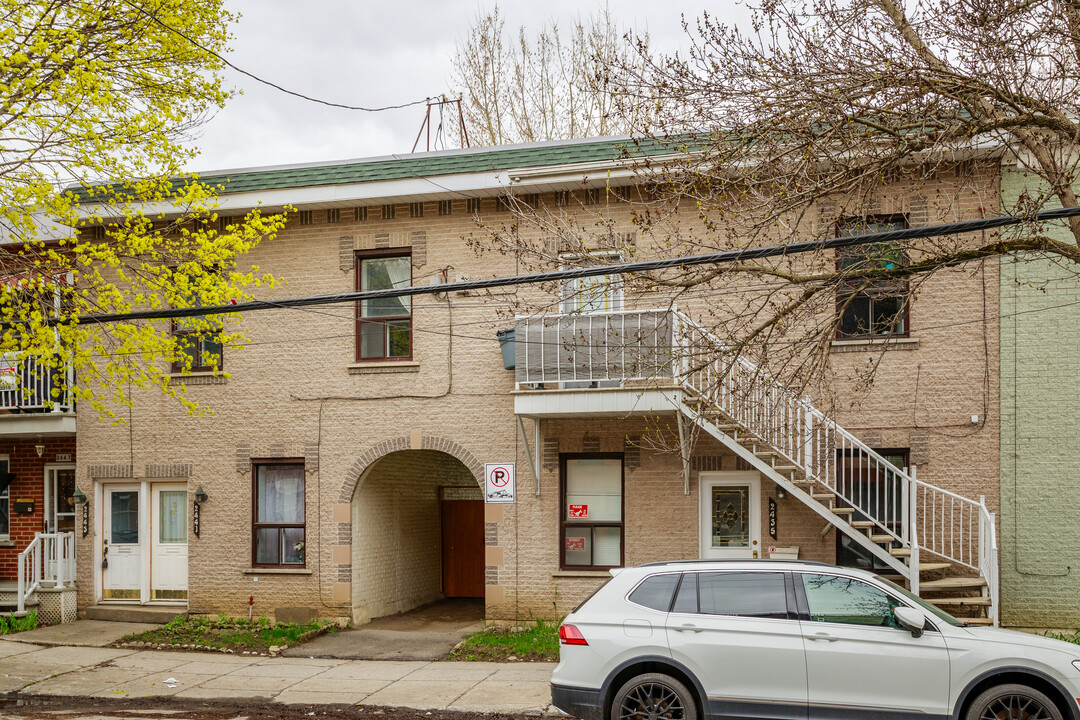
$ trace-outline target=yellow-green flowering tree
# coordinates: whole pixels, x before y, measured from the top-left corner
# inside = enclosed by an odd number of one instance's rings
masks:
[[[183,143],[197,126],[230,97],[219,71],[234,15],[224,10],[222,0],[0,0],[0,322],[0,389],[20,392],[27,404],[69,403],[76,396],[107,417],[115,417],[114,406],[129,399],[130,387],[157,387],[195,409],[168,381],[172,368],[219,367],[220,345],[241,339],[232,316],[191,319],[176,327],[168,321],[76,325],[75,317],[134,309],[223,304],[247,298],[250,287],[274,280],[243,260],[246,253],[281,229],[285,218],[253,212],[233,222],[218,221],[214,189],[181,172],[195,153]],[[34,389],[28,378],[49,375]]]

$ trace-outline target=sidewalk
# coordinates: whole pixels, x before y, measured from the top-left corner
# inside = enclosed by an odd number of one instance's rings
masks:
[[[356,704],[470,711],[537,714],[558,713],[550,707],[549,681],[553,663],[483,663],[403,661],[359,661],[298,657],[265,658],[206,652],[144,651],[98,647],[44,646],[0,638],[0,692],[39,696],[88,696],[100,698],[130,698],[164,696],[194,699],[250,699],[268,702],[318,704]]]

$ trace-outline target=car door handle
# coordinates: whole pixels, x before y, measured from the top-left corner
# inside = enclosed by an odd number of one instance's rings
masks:
[[[809,637],[810,640],[832,642],[836,642],[839,638],[832,636],[827,633],[819,632],[811,635]]]
[[[696,626],[692,624],[683,624],[683,625],[673,628],[677,631],[682,632],[693,632],[697,633],[702,632],[703,629]]]

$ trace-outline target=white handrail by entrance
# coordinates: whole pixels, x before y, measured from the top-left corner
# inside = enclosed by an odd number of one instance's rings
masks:
[[[47,582],[59,590],[74,582],[75,574],[75,537],[73,532],[61,533],[35,533],[34,540],[17,556],[17,613],[25,612],[26,603],[33,594]]]

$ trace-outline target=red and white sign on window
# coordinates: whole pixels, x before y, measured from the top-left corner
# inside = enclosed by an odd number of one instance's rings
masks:
[[[569,537],[565,539],[565,548],[567,552],[584,551],[585,549],[585,537]]]
[[[589,510],[587,504],[574,505],[572,504],[568,506],[568,518],[580,518],[584,519],[589,517]]]

